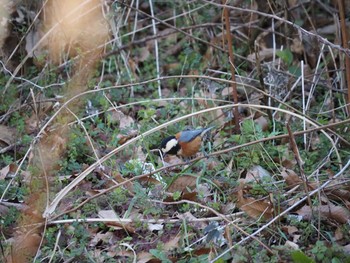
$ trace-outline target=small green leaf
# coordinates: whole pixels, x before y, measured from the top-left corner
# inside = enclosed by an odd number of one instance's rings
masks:
[[[301,76],[301,71],[300,66],[291,65],[288,69],[288,71],[292,74],[297,77]]]
[[[288,49],[284,49],[286,50],[278,51],[276,52],[277,56],[281,58],[286,64],[287,65],[291,65],[293,61],[293,56],[292,52]]]
[[[332,263],[339,263],[343,262],[339,259],[335,257],[336,258],[332,258]]]
[[[179,200],[181,196],[181,192],[179,191],[175,191],[173,194],[173,198],[175,201]]]
[[[315,261],[311,258],[306,255],[301,251],[300,250],[296,250],[291,253],[292,258],[295,263],[314,263]]]

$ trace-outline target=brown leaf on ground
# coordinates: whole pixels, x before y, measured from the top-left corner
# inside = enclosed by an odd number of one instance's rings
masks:
[[[338,178],[334,180],[332,180],[332,182],[326,188],[324,191],[328,198],[335,200],[347,202],[349,199],[350,201],[350,191],[349,186],[348,188],[346,183],[345,185],[342,181],[342,179],[338,180]],[[347,205],[348,208],[350,208],[350,206]]]
[[[182,194],[179,200],[186,200],[193,201],[197,201],[197,193],[195,192],[186,192]]]
[[[299,245],[294,242],[288,240],[285,242],[285,246],[289,247],[294,250],[295,250],[299,249]]]
[[[118,143],[120,145],[122,145],[131,139],[137,136],[138,132],[138,131],[135,130],[134,132],[134,130],[132,131],[126,135],[120,134],[117,135]]]
[[[269,119],[268,121],[267,117],[263,116],[262,116],[258,117],[258,118],[254,120],[255,124],[259,125],[261,127],[262,131],[267,131],[269,127]]]
[[[239,181],[244,183],[253,182],[261,182],[261,179],[264,178],[271,178],[271,174],[265,169],[259,165],[254,165],[248,170],[244,179],[239,179]]]
[[[172,195],[169,196],[164,199],[164,202],[172,202],[180,200],[184,200],[197,201],[197,192],[185,192],[181,194],[180,198],[179,198],[175,200]]]
[[[11,163],[0,170],[0,180],[5,179],[7,175],[12,174],[10,173],[15,173],[17,169],[17,165],[15,163]]]
[[[114,172],[113,177],[118,183],[122,183],[128,180],[126,180],[126,179],[122,177],[120,173]],[[133,182],[126,182],[123,186],[127,189],[132,193],[134,192],[134,187],[132,183]]]
[[[120,129],[124,129],[128,128],[134,124],[135,122],[133,118],[129,116],[124,114],[123,112],[119,111],[113,111],[110,116],[110,117],[114,122],[118,122],[119,123],[119,127]]]
[[[120,230],[123,229],[129,233],[135,233],[136,231],[134,227],[132,227],[130,223],[117,222],[115,221],[111,221],[109,222],[105,222],[106,225],[116,230]],[[119,219],[114,210],[100,210],[98,213],[98,214],[101,218],[110,219]]]
[[[262,217],[267,220],[273,218],[274,213],[272,204],[268,201],[264,200],[255,200],[257,199],[251,197],[245,198],[243,195],[243,190],[239,190],[238,193],[237,207],[239,208],[246,213],[251,217],[255,219]]]
[[[205,247],[197,249],[192,252],[193,254],[198,256],[208,254],[210,252],[211,248],[206,248]]]
[[[111,228],[115,230],[120,230],[122,229],[129,233],[134,233],[132,234],[136,233],[136,230],[133,226],[132,227],[130,223],[125,223],[110,221],[112,222],[105,222],[106,225]]]
[[[145,46],[140,48],[139,53],[139,57],[138,55],[136,59],[135,57],[135,61],[139,62],[143,62],[147,60],[150,56],[151,55],[150,51],[150,47],[147,45]]]
[[[328,205],[315,206],[313,211],[317,216],[318,212],[320,212],[321,218],[325,220],[330,219],[332,219],[341,224],[347,223],[350,218],[350,211],[345,208],[344,207],[331,204],[330,204]],[[310,206],[305,206],[300,209],[296,212],[300,215],[303,216],[303,219],[308,220],[312,218],[312,210]]]
[[[176,235],[178,236],[171,237],[169,241],[164,244],[163,249],[165,251],[169,251],[179,247],[179,241],[181,237],[181,235]]]
[[[258,57],[259,55],[260,60],[268,60],[272,58],[275,53],[275,50],[272,48],[264,48],[258,52]],[[256,61],[256,54],[254,53],[252,53],[247,56],[247,59],[252,61]]]
[[[35,234],[28,234],[18,235],[15,239],[15,243],[13,243],[17,245],[12,247],[12,253],[7,257],[6,262],[10,263],[25,262],[29,262],[28,259],[34,256],[37,251],[39,245],[41,241],[41,237],[39,234],[33,233]]]
[[[102,218],[107,219],[105,218],[112,219],[117,219],[119,218],[116,214],[114,210],[100,210],[98,213],[98,215]]]
[[[140,263],[147,263],[151,261],[154,257],[151,253],[143,251],[144,252],[139,253],[137,256],[137,262]]]
[[[0,204],[0,216],[3,217],[9,212],[9,208],[4,205]]]
[[[196,186],[196,182],[197,178],[193,176],[189,176],[183,175],[185,176],[180,176],[172,182],[173,183],[169,186],[168,191],[169,192],[173,193],[177,191],[182,192],[187,191],[188,193],[188,189],[191,189]]]
[[[89,244],[90,247],[95,247],[98,243],[102,241],[102,242],[107,243],[113,238],[113,232],[109,231],[105,233],[100,232],[95,234]]]
[[[295,233],[299,231],[299,230],[298,228],[294,226],[289,226],[289,225],[287,226],[283,226],[282,229],[284,232],[290,234],[288,235],[293,235]]]
[[[283,169],[281,173],[281,176],[285,179],[286,183],[289,187],[287,188],[293,188],[298,185],[302,184],[303,181],[301,179],[293,170],[287,169]]]
[[[8,146],[12,144],[16,141],[16,129],[14,129],[4,125],[0,125],[0,147],[4,147]]]
[[[336,241],[339,241],[343,239],[344,237],[343,232],[341,228],[342,227],[337,227],[337,228],[334,235]]]
[[[164,157],[164,161],[166,165],[172,165],[182,163],[182,160],[178,157],[174,155],[167,155]],[[176,168],[175,168],[173,169],[178,169]]]

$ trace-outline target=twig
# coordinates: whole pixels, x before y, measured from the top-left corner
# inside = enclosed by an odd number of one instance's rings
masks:
[[[303,181],[304,190],[308,198],[307,200],[310,207],[312,207],[312,204],[311,199],[309,195],[308,186],[308,180],[305,174],[303,166],[303,162],[300,155],[295,139],[295,138],[288,122],[286,125],[288,131],[289,139],[292,150],[294,154],[295,159],[299,167],[299,169],[302,181]],[[306,134],[307,133],[304,133],[304,138]]]
[[[345,5],[344,0],[338,0],[338,6],[339,10],[340,18],[342,38],[342,42],[343,48],[349,48],[348,42],[347,29],[345,18]],[[346,75],[346,79],[348,94],[347,98],[348,108],[347,106],[348,112],[348,116],[350,113],[350,56],[349,54],[345,54],[345,61],[346,69],[345,67]]]
[[[232,35],[230,29],[230,21],[229,12],[228,8],[224,7],[223,11],[225,23],[226,35],[227,47],[229,55],[229,59],[231,74],[232,86],[231,84],[234,103],[235,104],[239,103],[238,102],[237,87],[235,77],[234,56],[232,45]],[[238,109],[236,106],[233,110],[235,126],[235,130],[236,134],[240,134],[240,127],[239,123],[240,121]],[[222,0],[223,3],[226,3],[226,0]]]
[[[156,64],[157,78],[161,77],[160,76],[160,67],[159,58],[158,45],[158,41],[156,37],[154,40],[155,56]],[[160,99],[162,97],[161,84],[161,83],[159,79],[157,83],[158,85],[158,95]],[[153,33],[155,35],[157,34],[157,30],[156,28],[155,21],[156,20],[152,19],[152,23]],[[152,0],[149,0],[149,2],[151,14],[152,17],[156,17],[154,16],[153,5]]]

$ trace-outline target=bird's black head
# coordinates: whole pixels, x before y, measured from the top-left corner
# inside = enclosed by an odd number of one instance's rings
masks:
[[[160,147],[161,151],[162,151],[163,155],[168,154],[172,155],[176,155],[181,148],[175,136],[170,136],[162,140]]]

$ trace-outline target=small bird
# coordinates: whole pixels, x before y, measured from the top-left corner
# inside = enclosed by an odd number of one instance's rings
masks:
[[[186,158],[195,155],[199,151],[201,144],[203,136],[214,127],[210,127],[208,128],[204,128],[193,130],[186,130],[178,133],[174,136],[170,136],[164,139],[161,143],[161,150],[164,155],[168,154],[173,155],[178,155]]]

